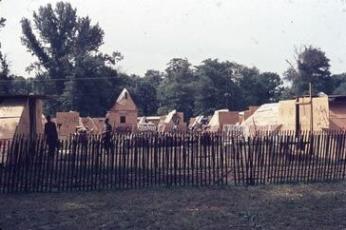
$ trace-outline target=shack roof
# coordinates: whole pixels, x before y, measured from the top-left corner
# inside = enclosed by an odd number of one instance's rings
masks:
[[[111,109],[111,111],[123,111],[121,110],[128,111],[137,111],[137,108],[130,94],[126,88],[125,87],[117,99],[116,102]]]

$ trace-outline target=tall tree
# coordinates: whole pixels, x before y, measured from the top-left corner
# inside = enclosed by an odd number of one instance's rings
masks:
[[[332,91],[331,80],[331,75],[329,69],[330,65],[329,60],[326,55],[321,49],[310,46],[305,46],[301,52],[297,54],[296,63],[296,67],[292,66],[285,72],[286,79],[292,83],[292,91],[296,96],[307,94],[309,89],[309,82],[313,83],[313,89],[314,93],[322,91],[327,94]]]
[[[333,83],[332,81],[333,94],[346,95],[346,73],[341,73],[343,74],[338,74],[332,75]]]
[[[243,67],[240,71],[240,76],[239,85],[241,93],[241,97],[243,100],[243,105],[246,107],[252,105],[259,105],[270,102],[275,101],[279,98],[281,89],[280,86],[282,82],[279,75],[275,73],[269,72],[260,73],[258,69],[254,68]]]
[[[155,70],[148,70],[143,77],[133,76],[132,78],[133,82],[131,84],[130,88],[134,97],[134,99],[138,107],[140,114],[147,116],[156,114],[158,109],[159,103],[157,99],[157,89],[163,78],[163,73]]]
[[[11,93],[11,88],[12,80],[13,76],[10,75],[9,67],[8,63],[6,59],[6,56],[2,53],[1,48],[1,42],[0,45],[0,95],[7,95]],[[5,25],[6,19],[2,17],[0,17],[0,29],[2,29]]]
[[[45,89],[45,93],[57,95],[57,99],[50,101],[50,108],[47,109],[52,113],[58,110],[77,110],[86,115],[90,112],[94,115],[102,115],[109,101],[104,98],[110,98],[113,90],[111,87],[117,79],[117,73],[112,66],[123,57],[117,51],[110,55],[104,54],[99,51],[99,47],[103,44],[104,33],[98,24],[92,25],[90,17],[78,17],[76,8],[73,8],[70,3],[58,2],[53,10],[52,4],[40,7],[38,11],[33,13],[33,22],[24,17],[21,22],[23,35],[22,42],[32,54],[37,57],[37,61],[31,64],[27,69],[29,71],[35,71],[36,75],[43,76],[48,80]]]
[[[234,72],[235,68],[237,68],[237,64],[226,61],[227,62],[220,62],[216,59],[207,59],[202,62],[202,64],[196,67],[195,100],[195,105],[194,114],[212,114],[215,110],[219,109],[226,108],[233,110],[237,108],[239,103],[239,99],[238,95],[239,93],[239,89],[236,83]]]
[[[194,102],[194,98],[193,96],[194,92],[193,83],[195,79],[193,71],[190,64],[187,59],[175,58],[169,61],[165,76],[158,88],[158,98],[160,105],[158,112],[160,114],[164,114],[174,109],[184,113],[186,119],[190,118],[193,114]]]

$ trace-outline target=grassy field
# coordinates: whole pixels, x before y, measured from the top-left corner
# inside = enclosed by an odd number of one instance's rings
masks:
[[[0,229],[7,229],[346,229],[346,183],[333,183],[331,184],[296,185],[245,187],[207,188],[193,188],[157,189],[105,192],[75,193],[30,194],[0,195]]]

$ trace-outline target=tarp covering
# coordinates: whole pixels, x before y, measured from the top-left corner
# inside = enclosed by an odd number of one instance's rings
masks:
[[[257,131],[272,131],[278,128],[281,124],[279,120],[279,103],[267,103],[269,104],[264,104],[257,109],[249,118],[244,121],[243,125],[245,129],[245,132],[249,132],[247,134],[255,133]]]

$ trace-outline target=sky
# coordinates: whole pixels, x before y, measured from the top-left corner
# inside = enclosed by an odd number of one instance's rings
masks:
[[[169,60],[177,57],[186,58],[194,65],[198,65],[207,58],[216,58],[222,61],[227,60],[246,65],[250,67],[255,66],[263,72],[268,71],[276,72],[281,75],[289,66],[286,60],[294,62],[295,50],[300,49],[305,45],[312,45],[325,51],[330,61],[332,73],[346,72],[346,0],[69,0],[71,4],[76,7],[78,16],[89,16],[93,23],[98,23],[105,32],[104,44],[101,48],[102,52],[110,53],[114,51],[120,51],[125,59],[119,63],[119,68],[126,73],[143,75],[149,69],[164,70]],[[21,33],[20,20],[24,17],[31,19],[33,12],[43,5],[50,3],[55,4],[56,0],[2,0],[0,4],[0,16],[7,18],[6,26],[0,33],[0,39],[3,52],[7,55],[12,73],[26,77],[30,75],[24,70],[29,64],[36,60],[21,43],[20,39]]]

